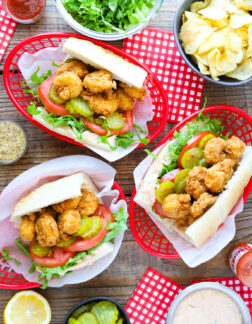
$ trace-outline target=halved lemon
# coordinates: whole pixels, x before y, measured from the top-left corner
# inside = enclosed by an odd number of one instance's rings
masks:
[[[51,320],[51,309],[49,304],[43,296],[38,293],[34,291],[29,290],[27,291],[21,291],[14,295],[8,303],[4,311],[4,323],[7,324],[49,324]]]

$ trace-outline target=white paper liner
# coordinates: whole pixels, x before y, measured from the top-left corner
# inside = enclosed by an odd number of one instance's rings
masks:
[[[169,231],[167,227],[161,222],[159,217],[153,212],[149,211],[147,212],[148,214],[161,231],[172,244],[183,260],[188,266],[192,268],[197,266],[211,259],[219,253],[233,238],[235,234],[236,229],[235,222],[235,217],[238,213],[242,212],[244,205],[243,198],[242,196],[234,207],[230,214],[226,219],[223,225],[221,225],[217,232],[210,238],[199,248],[195,248],[188,242],[180,236],[177,232],[173,231]],[[153,162],[154,161],[152,157],[148,156],[135,168],[134,173],[134,179],[137,190],[148,169]],[[162,147],[160,147],[152,153],[156,154],[160,151]]]
[[[56,48],[50,47],[46,48],[39,51],[33,54],[25,52],[20,58],[18,62],[18,66],[22,73],[26,81],[29,83],[29,78],[37,69],[39,67],[38,75],[45,73],[49,70],[51,70],[53,74],[57,69],[57,67],[52,66],[52,61],[58,64],[66,59],[67,55],[63,52],[63,48],[61,46]],[[147,122],[152,120],[154,115],[153,111],[153,107],[150,95],[146,94],[144,102],[135,101],[136,103],[133,111],[134,119],[134,123],[140,126],[148,133]],[[115,151],[108,151],[89,145],[85,145],[90,149],[98,154],[108,161],[113,162],[122,158],[134,150],[139,144],[139,141],[131,144],[128,148],[124,149],[120,147]],[[144,133],[140,135],[144,138]],[[133,138],[137,139],[136,134]]]
[[[118,200],[119,193],[118,190],[111,190],[116,172],[116,170],[104,162],[92,157],[81,155],[75,155],[54,159],[36,166],[24,172],[17,177],[5,188],[0,197],[0,251],[4,248],[11,248],[18,250],[14,243],[15,239],[19,237],[19,230],[15,229],[13,223],[10,222],[10,216],[15,205],[21,198],[44,183],[55,180],[60,177],[70,175],[82,171],[90,177],[96,186],[99,192],[98,197],[102,199],[105,205],[110,208],[112,213],[118,212],[121,205],[127,212],[127,203],[123,200]],[[61,287],[66,284],[74,284],[87,281],[93,278],[102,272],[112,263],[116,256],[121,245],[123,238],[124,232],[120,232],[122,233],[114,239],[114,251],[91,265],[67,275],[59,279],[54,279],[49,282],[47,286],[54,287]],[[31,266],[30,260],[26,257],[16,254],[15,257],[23,263],[17,266],[13,261],[7,261],[16,272],[22,274],[28,281],[37,281],[38,272],[30,275],[28,271]]]

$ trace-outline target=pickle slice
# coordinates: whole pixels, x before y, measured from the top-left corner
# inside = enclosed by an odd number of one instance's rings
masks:
[[[70,319],[69,317],[67,324],[78,324],[78,321],[75,319],[71,317]]]
[[[195,166],[199,165],[200,160],[204,157],[204,155],[203,150],[197,147],[195,147],[185,152],[181,160],[181,164],[184,169],[191,169]]]
[[[49,98],[54,102],[59,104],[63,104],[65,101],[60,98],[53,89],[52,85],[49,90]]]
[[[179,171],[175,177],[174,181],[175,185],[179,182],[187,177],[189,172],[190,172],[191,169],[184,169],[180,171]]]
[[[123,129],[125,125],[125,122],[123,118],[118,112],[114,112],[111,116],[106,118],[107,125],[110,130],[115,130],[115,131]]]
[[[115,323],[118,324],[123,324],[123,318],[121,318]]]
[[[187,192],[185,190],[186,182],[186,178],[183,179],[175,184],[175,193],[180,194]]]
[[[102,228],[103,224],[102,219],[98,216],[93,216],[88,218],[91,220],[91,228],[80,235],[82,238],[87,239],[93,237],[99,233]]]
[[[33,245],[31,251],[38,256],[43,257],[49,254],[49,253],[51,249],[50,247],[46,247],[42,246],[36,241]]]
[[[79,307],[72,313],[71,317],[75,318],[76,320],[82,313],[86,312],[90,312],[92,307],[95,304],[93,303],[88,303],[90,304],[85,304]]]
[[[99,322],[99,324],[115,324],[117,321],[119,314],[119,312],[116,305],[113,303],[109,301],[101,301],[97,303],[92,307],[91,311],[97,318]]]
[[[65,247],[69,246],[75,242],[77,238],[74,238],[70,240],[65,242],[66,241],[61,241],[56,244],[56,246],[61,247]]]
[[[201,139],[199,144],[198,147],[203,150],[209,140],[212,140],[210,139],[217,137],[213,134],[209,134],[207,135],[206,135]]]
[[[86,312],[86,313],[81,314],[78,318],[77,320],[78,324],[99,324],[99,323],[96,316],[90,312]]]
[[[93,115],[94,115],[94,111],[89,107],[88,103],[81,98],[82,97],[76,97],[78,98],[73,98],[68,101],[67,102],[65,106],[66,109],[72,114],[79,114],[85,117],[89,117]]]
[[[208,168],[210,165],[205,159],[206,158],[202,158],[199,163],[200,166]]]
[[[92,224],[91,217],[87,217],[85,216],[81,218],[81,225],[79,231],[74,234],[74,236],[80,236],[84,233],[90,230],[92,226]]]
[[[161,203],[162,203],[166,196],[168,196],[170,194],[174,193],[174,189],[175,185],[173,182],[167,180],[167,181],[162,182],[156,191],[156,198],[160,204]]]

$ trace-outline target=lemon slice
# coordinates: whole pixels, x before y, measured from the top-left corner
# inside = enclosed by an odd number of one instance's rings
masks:
[[[8,303],[4,311],[4,324],[31,324],[29,323],[36,324],[49,324],[51,320],[51,309],[46,299],[38,293],[30,290],[26,291],[21,291],[14,295]]]

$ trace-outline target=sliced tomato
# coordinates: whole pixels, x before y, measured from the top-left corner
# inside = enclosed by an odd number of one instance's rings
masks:
[[[156,199],[153,206],[156,213],[160,216],[164,218],[170,218],[168,217],[164,214],[164,212],[162,207],[162,203],[161,205]]]
[[[125,124],[124,128],[118,131],[111,131],[111,136],[114,135],[119,135],[127,133],[133,126],[133,112],[131,109],[130,111],[126,111],[124,115]],[[98,125],[89,121],[85,118],[83,118],[83,121],[86,127],[95,133],[96,133],[103,136],[107,134],[107,131],[100,125]]]
[[[87,250],[92,248],[99,244],[101,242],[108,232],[106,228],[109,219],[111,221],[109,222],[114,222],[114,219],[111,212],[108,207],[104,206],[106,205],[99,204],[97,209],[93,215],[101,217],[103,224],[102,228],[98,234],[93,237],[89,239],[83,239],[80,237],[71,245],[67,247],[63,247],[63,249],[67,252],[78,252]]]
[[[162,177],[160,180],[159,184],[160,184],[165,181],[171,181],[173,182],[177,174],[181,169],[177,168],[178,169],[175,169],[169,172],[163,176]]]
[[[58,104],[52,101],[49,97],[49,90],[55,78],[56,74],[57,73],[54,73],[47,79],[42,83],[40,85],[38,89],[38,95],[41,101],[47,110],[54,114],[62,116],[67,115],[69,115],[69,112],[65,109],[65,105],[63,104]]]
[[[181,162],[182,158],[186,151],[188,151],[188,150],[198,146],[202,138],[207,135],[210,134],[214,135],[216,137],[218,136],[214,133],[210,131],[204,131],[197,134],[189,140],[185,146],[182,149],[179,156],[178,161],[178,168],[182,168]]]
[[[30,255],[33,260],[38,264],[42,266],[46,266],[50,268],[52,268],[60,266],[66,264],[69,259],[75,255],[75,253],[73,252],[67,252],[62,249],[63,248],[57,247],[53,247],[49,256],[42,257],[38,256],[32,252],[32,245],[34,244],[33,240],[30,245]]]

